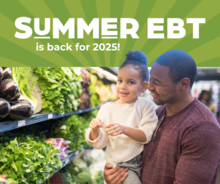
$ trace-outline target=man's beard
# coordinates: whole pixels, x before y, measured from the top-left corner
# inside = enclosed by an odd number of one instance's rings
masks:
[[[154,103],[157,105],[164,105],[165,103],[163,100],[159,99],[155,100],[154,99]]]

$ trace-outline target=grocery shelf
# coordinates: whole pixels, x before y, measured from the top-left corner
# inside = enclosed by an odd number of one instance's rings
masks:
[[[25,120],[14,121],[10,121],[0,122],[0,133],[7,131],[16,129],[22,127],[27,126],[41,122],[53,119],[56,119],[68,116],[79,114],[92,111],[92,110],[100,108],[98,107],[100,106],[96,106],[91,108],[75,111],[76,112],[66,113],[54,113],[38,114],[34,115],[30,118]]]
[[[67,156],[67,157],[62,160],[61,160],[63,164],[60,169],[60,170],[65,167],[67,164],[71,162],[73,158],[79,154],[81,152],[85,150],[85,148],[82,148],[81,151],[77,150],[77,151],[74,152],[76,153],[72,153]],[[56,170],[53,174],[53,175],[59,171],[59,170]],[[48,179],[51,177],[49,176],[46,178]],[[45,180],[43,184],[47,183],[45,182]]]
[[[81,152],[85,150],[85,148],[82,148],[81,151],[77,151],[74,153],[69,154],[67,157],[60,161],[64,162],[63,163],[62,167],[59,169],[61,169],[67,165],[71,160]]]

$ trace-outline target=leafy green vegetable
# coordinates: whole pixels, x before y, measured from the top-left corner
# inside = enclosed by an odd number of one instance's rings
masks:
[[[91,179],[92,181],[91,174],[87,172],[82,172],[78,174],[77,177],[78,178],[80,183],[92,183]]]
[[[32,96],[31,91],[31,87],[29,87],[29,75],[31,68],[29,67],[13,67],[11,68],[12,72],[12,78],[18,85],[18,87],[21,93],[24,98],[30,101],[34,110],[37,107],[38,103],[36,99]],[[35,78],[32,84],[32,88],[34,86],[37,81],[37,78]]]
[[[90,74],[91,81],[91,85],[89,87],[90,91],[92,94],[91,98],[90,96],[91,106],[96,106],[100,105],[100,102],[98,94],[96,92],[95,87],[98,79],[97,78],[95,75]]]
[[[67,140],[71,141],[70,146],[68,149],[73,150],[71,151],[81,150],[82,147],[91,148],[92,148],[85,140],[85,132],[87,128],[88,128],[91,121],[93,119],[97,116],[98,110],[92,110],[94,111],[84,113],[80,115],[75,115],[68,117],[56,120],[54,120],[43,122],[39,124],[35,124],[30,126],[23,127],[22,132],[26,133],[27,134],[33,134],[37,136],[39,136],[40,131],[41,132],[48,138],[63,138]],[[21,130],[21,129],[17,129],[12,132],[20,132]]]
[[[71,161],[67,166],[60,170],[61,176],[64,182],[64,184],[103,184],[104,182],[104,178],[102,174],[102,171],[98,171],[95,175],[94,179],[92,179],[92,177],[88,167],[84,168],[80,168],[72,163]]]
[[[104,178],[102,172],[103,171],[97,171],[94,177],[94,181],[95,180],[97,184],[103,184],[104,182]]]
[[[80,82],[82,81],[82,78],[78,68],[58,67],[38,67],[36,68],[32,68],[32,70],[38,77],[38,83],[41,90],[42,91],[43,109],[44,112],[53,112],[60,113],[76,111],[80,103],[80,101],[79,96],[82,91]]]
[[[93,110],[93,111],[86,113],[80,116],[78,115],[74,115],[55,122],[53,122],[53,126],[51,130],[51,134],[50,137],[59,138],[61,137],[65,139],[66,140],[70,140],[71,142],[69,146],[69,149],[73,151],[80,150],[81,150],[82,147],[87,146],[87,148],[91,148],[91,146],[87,144],[87,143],[85,140],[85,132],[88,127],[91,120],[95,118],[98,112],[98,110]]]
[[[19,184],[29,184],[33,183],[38,184],[42,184],[48,175],[51,175],[62,166],[62,162],[60,160],[56,155],[58,152],[58,150],[54,149],[53,145],[44,143],[44,141],[38,137],[34,137],[22,135],[17,136],[19,137],[12,139],[13,138],[0,137],[0,173],[8,176],[18,181]]]

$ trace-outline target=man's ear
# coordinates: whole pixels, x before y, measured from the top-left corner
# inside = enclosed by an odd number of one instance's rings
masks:
[[[144,93],[146,91],[148,86],[148,82],[146,80],[143,84],[141,92]]]
[[[184,78],[179,81],[179,86],[181,90],[186,90],[189,86],[190,88],[190,82],[189,78]]]

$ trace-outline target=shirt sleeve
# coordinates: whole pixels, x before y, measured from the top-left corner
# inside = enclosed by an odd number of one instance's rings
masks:
[[[217,173],[219,163],[220,159],[220,128],[216,124],[212,123],[204,122],[200,122],[200,123],[192,126],[186,129],[181,139],[181,154],[176,167],[175,174],[175,179],[174,184],[181,184],[196,183],[201,184],[214,183],[217,177],[216,173]]]
[[[98,137],[96,138],[98,139],[93,140],[92,141],[89,137],[91,130],[91,128],[88,128],[85,135],[86,142],[93,147],[97,149],[101,149],[105,147],[108,143],[108,137],[106,133],[103,129],[104,128],[100,128],[100,132]],[[110,103],[107,103],[103,105],[100,109],[97,115],[97,118],[101,119],[102,123],[103,121],[105,125],[106,123],[106,114],[110,105]]]
[[[149,101],[148,102],[145,107],[143,111],[142,119],[141,120],[138,126],[138,129],[142,130],[145,133],[147,140],[146,142],[140,142],[138,143],[145,144],[146,144],[150,142],[152,137],[152,135],[154,131],[156,128],[158,120],[158,118],[155,111],[155,107],[153,103],[154,102]]]

